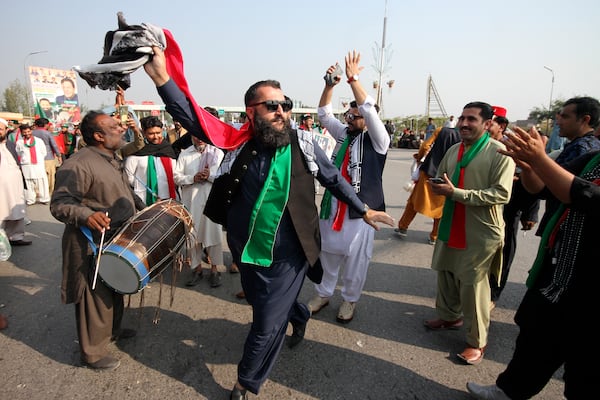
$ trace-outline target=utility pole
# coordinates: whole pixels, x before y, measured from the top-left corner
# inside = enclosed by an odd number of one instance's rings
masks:
[[[387,16],[387,0],[385,2],[382,43],[380,49],[378,46],[374,51],[374,55],[376,63],[373,67],[378,75],[377,79],[373,83],[373,88],[376,89],[376,104],[378,104],[380,109],[381,118],[384,119],[383,94],[383,83],[384,73],[386,73],[388,61],[391,57],[391,53],[388,55],[389,49],[386,48],[386,38]],[[394,83],[394,79],[384,83],[391,89]]]
[[[379,71],[378,80],[377,90],[376,103],[383,109],[382,100],[382,84],[384,63],[385,53],[386,27],[387,23],[387,0],[385,2],[383,29],[382,43],[380,52],[378,73]]]

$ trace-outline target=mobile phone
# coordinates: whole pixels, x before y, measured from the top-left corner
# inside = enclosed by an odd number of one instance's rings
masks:
[[[325,77],[324,78],[328,86],[334,86],[336,83],[336,78],[341,76],[343,72],[339,64],[336,64],[336,67],[333,73],[326,73]]]
[[[126,105],[118,106],[118,112],[122,124],[126,124],[128,120],[128,106]]]
[[[439,177],[434,177],[429,179],[430,182],[438,184],[444,184],[446,182],[443,178]]]

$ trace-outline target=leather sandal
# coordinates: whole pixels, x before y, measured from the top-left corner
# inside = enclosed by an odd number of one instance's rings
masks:
[[[484,356],[485,347],[479,348],[468,347],[463,350],[463,352],[458,354],[457,353],[457,357],[462,360],[469,365],[475,365],[479,364],[483,360]]]
[[[441,319],[434,319],[432,320],[424,320],[424,326],[428,329],[435,331],[446,330],[456,330],[463,326],[463,320],[459,319],[454,321],[448,321]]]

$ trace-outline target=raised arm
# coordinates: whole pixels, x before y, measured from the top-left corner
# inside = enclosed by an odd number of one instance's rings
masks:
[[[354,96],[354,98],[359,106],[365,103],[368,95],[366,91],[360,81],[359,76],[360,72],[365,68],[362,66],[360,66],[360,53],[355,50],[353,50],[346,55],[345,60],[345,69],[346,75]]]
[[[159,47],[153,46],[153,55],[150,61],[144,64],[144,69],[154,83],[156,87],[161,87],[171,79],[167,71],[166,64],[166,59],[163,51]]]

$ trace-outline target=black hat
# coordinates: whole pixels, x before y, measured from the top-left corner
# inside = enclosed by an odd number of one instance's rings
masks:
[[[302,114],[301,120],[305,120],[309,118],[313,119],[312,115],[310,114],[304,114],[303,116]]]

